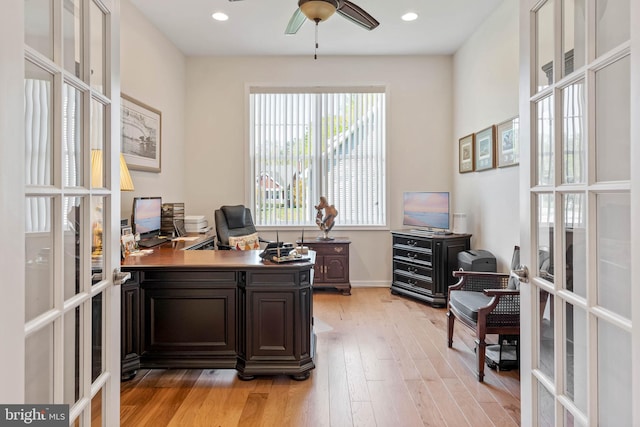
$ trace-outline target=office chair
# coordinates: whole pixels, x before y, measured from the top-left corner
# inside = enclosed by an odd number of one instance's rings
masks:
[[[216,230],[217,245],[219,250],[225,250],[236,249],[236,245],[230,244],[230,238],[236,238],[254,235],[258,235],[255,227],[250,209],[242,205],[229,206],[225,205],[215,211],[214,215]],[[266,241],[258,237],[258,242],[266,242]]]
[[[456,319],[466,326],[475,331],[477,337],[476,341],[477,377],[479,382],[483,382],[486,351],[486,343],[485,339],[487,334],[512,335],[520,335],[520,296],[519,285],[517,277],[511,274],[463,271],[454,271],[453,275],[461,279],[455,284],[450,286],[448,292],[448,347],[452,348],[454,325]],[[512,271],[519,265],[519,247],[515,246],[512,262]]]

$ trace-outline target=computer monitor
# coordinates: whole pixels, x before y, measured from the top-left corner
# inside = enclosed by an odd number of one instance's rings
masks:
[[[133,201],[132,216],[132,225],[134,233],[139,233],[142,239],[144,239],[159,235],[161,228],[162,201],[161,197],[135,197]]]

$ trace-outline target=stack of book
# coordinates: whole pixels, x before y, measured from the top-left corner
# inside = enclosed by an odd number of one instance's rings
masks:
[[[208,221],[206,220],[204,215],[188,215],[184,217],[185,227],[187,232],[198,232],[202,233],[207,231],[210,229],[208,225]]]
[[[184,203],[162,203],[161,222],[161,234],[167,236],[173,236],[174,232],[174,220],[179,219],[185,219],[184,210]]]

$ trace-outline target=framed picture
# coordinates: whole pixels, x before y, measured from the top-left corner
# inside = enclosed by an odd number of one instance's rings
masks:
[[[459,140],[459,173],[465,173],[474,171],[474,134],[471,134],[464,137]]]
[[[497,137],[497,159],[498,167],[505,167],[517,165],[519,164],[519,117],[515,117],[497,125],[496,129]]]
[[[121,229],[121,235],[125,235],[132,234],[132,227],[130,226],[122,226]]]
[[[121,94],[121,121],[122,143],[121,150],[129,168],[135,170],[161,172],[161,112],[145,104],[126,95]]]
[[[495,167],[495,126],[491,126],[480,131],[475,134],[475,147],[474,151],[475,165],[475,170],[479,171],[491,169]]]

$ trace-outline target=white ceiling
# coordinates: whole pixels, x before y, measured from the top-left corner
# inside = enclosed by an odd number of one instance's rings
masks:
[[[314,55],[314,23],[307,21],[296,35],[285,35],[284,31],[291,16],[297,7],[297,0],[247,0],[231,2],[224,0],[129,0],[187,56],[232,55]],[[380,26],[370,32],[336,14],[318,25],[319,57],[326,55],[408,55],[453,54],[503,0],[351,0],[381,22]],[[408,23],[401,20],[400,16],[410,10],[420,15],[417,20]],[[225,23],[211,19],[212,12],[223,11],[230,17]]]

